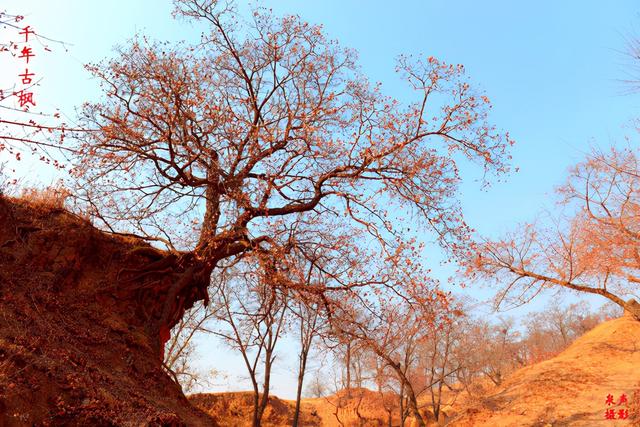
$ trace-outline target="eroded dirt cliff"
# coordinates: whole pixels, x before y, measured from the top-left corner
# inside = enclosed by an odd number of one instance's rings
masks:
[[[212,418],[191,406],[179,388],[162,368],[158,332],[145,308],[153,290],[138,291],[146,286],[143,280],[122,280],[127,274],[155,261],[159,253],[139,240],[112,236],[101,232],[88,222],[52,204],[0,197],[0,426],[43,425],[95,426],[118,425],[216,426]]]

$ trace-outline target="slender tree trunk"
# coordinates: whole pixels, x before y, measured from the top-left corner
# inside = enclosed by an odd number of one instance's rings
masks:
[[[426,425],[420,413],[418,408],[417,399],[412,386],[405,374],[402,370],[399,363],[395,363],[389,359],[388,361],[396,372],[398,376],[401,383],[401,399],[403,395],[402,390],[406,390],[407,397],[408,401],[408,409],[410,409],[413,415],[416,420],[418,427],[425,427]],[[404,417],[402,420],[402,425],[404,425]],[[403,405],[401,403],[401,410],[403,409]],[[405,413],[402,413],[403,418]]]
[[[300,338],[301,348],[299,358],[299,366],[296,401],[293,424],[294,427],[298,427],[301,407],[301,396],[308,357],[316,331],[316,327],[319,316],[317,306],[315,308],[311,307],[311,313],[309,307],[300,303]],[[306,279],[309,283],[310,278]]]
[[[355,411],[358,418],[359,426],[359,427],[363,427],[365,426],[366,418],[362,416],[360,412],[360,408],[362,401],[364,397],[364,394],[361,388],[358,391],[359,396],[358,403],[357,403]]]
[[[440,398],[441,389],[440,385],[438,391],[438,395],[436,398],[436,394],[434,391],[432,385],[431,389],[432,407],[435,420],[436,421],[440,420],[439,419],[440,411]]]
[[[400,417],[401,427],[404,427],[405,419],[404,397],[404,383],[401,383],[399,395],[399,405]]]
[[[392,413],[393,409],[386,404],[386,400],[384,394],[382,383],[383,373],[384,375],[384,369],[380,365],[379,359],[376,359],[376,380],[377,390],[379,394],[385,410],[387,413],[387,427],[392,427]]]
[[[411,387],[408,387],[407,390],[408,391],[409,405],[413,414],[413,415],[416,420],[418,427],[427,427],[420,413],[419,412],[417,400],[415,395]]]
[[[300,355],[300,360],[298,377],[296,399],[296,403],[295,407],[294,418],[292,426],[294,427],[298,427],[300,410],[301,402],[301,395],[303,386],[303,382],[306,369],[306,367],[308,352],[303,350]]]
[[[346,381],[347,397],[351,397],[351,342],[347,342],[346,353],[345,361],[346,367]]]
[[[255,388],[254,386],[253,407],[252,426],[255,427],[259,427],[260,425],[259,409],[260,401],[260,396],[259,391],[256,386]]]
[[[272,364],[272,350],[267,350],[265,353],[265,367],[263,388],[263,392],[258,405],[256,407],[256,417],[254,418],[254,422],[253,427],[261,427],[261,421],[269,401],[270,381],[270,376]]]

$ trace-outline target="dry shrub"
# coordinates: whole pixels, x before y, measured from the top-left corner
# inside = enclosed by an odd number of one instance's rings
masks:
[[[54,186],[48,186],[42,189],[36,188],[23,188],[20,194],[20,198],[34,204],[50,208],[64,208],[71,194],[69,190],[61,185],[56,185]]]
[[[4,163],[0,163],[0,196],[5,195],[10,195],[14,191],[16,183],[17,185],[17,180],[12,180],[8,172],[7,164],[3,162]]]

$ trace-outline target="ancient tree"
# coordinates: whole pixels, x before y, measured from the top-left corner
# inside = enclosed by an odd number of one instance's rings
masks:
[[[207,26],[201,42],[171,44],[136,38],[112,59],[87,67],[102,84],[103,98],[84,105],[80,127],[91,130],[75,137],[78,157],[73,171],[78,182],[77,199],[107,231],[141,238],[164,250],[143,249],[158,261],[122,275],[123,283],[148,282],[139,292],[149,324],[166,340],[169,330],[197,300],[206,300],[211,275],[220,261],[253,253],[280,256],[298,244],[294,224],[299,220],[318,223],[337,218],[361,233],[368,249],[393,264],[397,254],[414,245],[405,223],[394,212],[403,212],[421,227],[433,229],[442,244],[455,251],[466,247],[468,235],[455,194],[460,179],[456,162],[463,158],[479,163],[486,173],[505,173],[510,140],[486,121],[490,101],[469,86],[462,66],[445,64],[433,58],[400,57],[397,70],[416,94],[415,103],[404,104],[383,94],[381,86],[370,83],[357,66],[355,53],[326,38],[320,28],[290,16],[278,19],[257,8],[248,23],[236,13],[232,5],[209,0],[177,0],[175,14]]]

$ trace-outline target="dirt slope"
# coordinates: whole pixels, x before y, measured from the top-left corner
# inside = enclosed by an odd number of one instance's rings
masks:
[[[518,370],[488,396],[482,403],[468,409],[450,424],[457,426],[607,426],[640,425],[640,409],[636,392],[639,388],[640,378],[640,323],[628,316],[602,323],[578,339],[566,350],[552,359]],[[619,409],[628,409],[629,418],[625,420],[606,420],[605,415],[606,409],[614,409],[617,419]],[[622,394],[628,398],[628,404],[617,405]],[[609,394],[613,395],[615,403],[608,407],[606,400]]]
[[[332,396],[312,399],[303,399],[301,406],[301,425],[307,427],[318,427],[387,426],[389,415],[384,406],[392,410],[391,417],[392,425],[399,425],[398,409],[395,399],[388,395],[383,403],[379,393],[366,389],[352,389],[348,395],[344,390]],[[189,399],[193,405],[215,416],[221,427],[231,427],[250,426],[252,413],[252,392],[230,392],[228,393],[208,393],[190,395]],[[272,395],[263,420],[263,426],[268,427],[286,427],[292,424],[295,402],[280,399]],[[407,427],[411,425],[408,420]]]
[[[388,426],[390,416],[392,425],[400,425],[399,412],[397,399],[390,395],[381,396],[378,392],[363,388],[353,389],[348,393],[343,390],[331,396],[314,399],[304,399],[305,403],[313,406],[315,410],[323,421],[321,425],[327,427],[350,426]],[[407,427],[411,425],[408,420]]]
[[[189,400],[194,406],[214,416],[221,427],[232,427],[251,426],[253,406],[253,394],[249,392],[229,392],[225,393],[208,393],[189,395]],[[268,405],[262,420],[262,426],[269,427],[291,426],[293,421],[295,402],[283,400],[275,396],[270,396]],[[316,427],[321,425],[321,421],[313,407],[307,404],[302,404],[300,424],[307,427]]]
[[[133,269],[150,262],[141,242],[104,235],[81,218],[76,218],[58,207],[0,197],[0,426],[62,425],[67,426],[212,426],[217,424],[210,417],[191,407],[177,385],[162,371],[157,333],[145,325],[144,302],[136,304],[132,293],[126,293],[118,274],[125,269]]]

